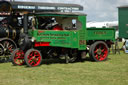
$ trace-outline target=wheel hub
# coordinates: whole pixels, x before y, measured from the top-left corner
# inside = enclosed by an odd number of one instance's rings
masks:
[[[102,54],[102,50],[100,49],[98,49],[97,52],[98,55],[101,55]]]

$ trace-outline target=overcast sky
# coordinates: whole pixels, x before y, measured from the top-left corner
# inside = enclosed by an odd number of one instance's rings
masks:
[[[128,0],[14,0],[17,1],[30,1],[39,2],[43,2],[58,3],[68,3],[79,4],[83,6],[84,7],[84,11],[83,11],[86,15],[87,13],[87,21],[117,21],[118,19],[118,8],[116,7],[123,5],[128,5]]]

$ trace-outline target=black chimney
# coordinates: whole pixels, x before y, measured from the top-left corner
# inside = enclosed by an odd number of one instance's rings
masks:
[[[24,29],[24,33],[27,34],[28,32],[28,18],[27,14],[24,14],[23,24],[25,25],[23,25]]]

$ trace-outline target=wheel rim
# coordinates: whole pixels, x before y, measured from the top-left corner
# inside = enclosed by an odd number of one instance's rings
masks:
[[[24,52],[20,50],[16,51],[14,58],[14,60],[15,64],[19,65],[23,65],[24,63]]]
[[[95,47],[94,51],[94,55],[97,60],[101,61],[105,60],[108,54],[108,50],[106,46],[103,44],[99,44]]]
[[[28,57],[28,63],[32,66],[38,66],[40,64],[41,60],[41,56],[39,52],[37,51],[33,51],[28,55],[27,59]]]

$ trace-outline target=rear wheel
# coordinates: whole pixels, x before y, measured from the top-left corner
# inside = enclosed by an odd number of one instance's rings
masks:
[[[14,50],[11,55],[12,64],[15,65],[19,65],[20,66],[24,64],[24,52],[18,48]]]
[[[14,50],[17,48],[16,44],[14,42],[7,40],[6,40],[2,41],[2,42],[4,49],[5,56],[6,55],[10,55],[13,51]]]
[[[4,53],[4,47],[0,42],[0,55],[1,57]]]
[[[92,60],[97,61],[102,61],[106,60],[109,52],[108,47],[105,42],[101,41],[98,41],[94,43],[90,48],[90,49],[89,53]]]
[[[33,49],[29,49],[26,53],[24,59],[26,63],[29,67],[33,67],[38,66],[40,65],[42,61],[42,57],[40,51]]]

